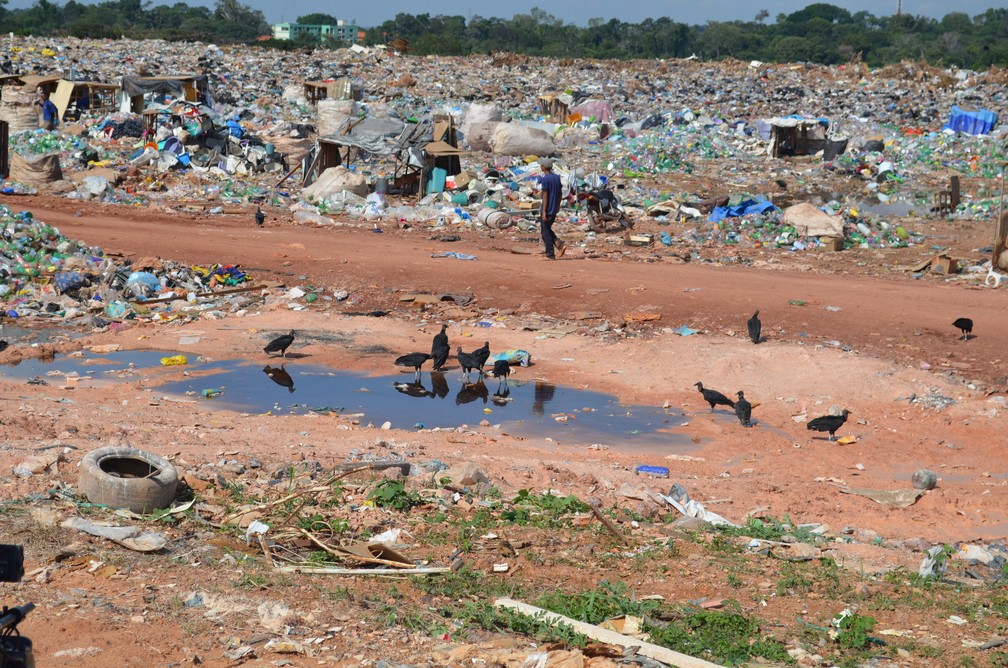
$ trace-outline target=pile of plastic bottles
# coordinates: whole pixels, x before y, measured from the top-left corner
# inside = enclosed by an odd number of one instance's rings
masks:
[[[89,262],[99,262],[102,254],[100,249],[88,247],[64,236],[55,228],[45,223],[35,220],[31,212],[12,213],[6,206],[0,205],[0,298],[7,299],[16,294],[24,284],[44,274],[53,274],[61,269],[70,256],[82,256]]]
[[[37,155],[59,154],[61,159],[78,158],[85,151],[93,151],[98,161],[106,160],[116,156],[103,148],[96,148],[89,145],[83,138],[62,133],[57,130],[49,131],[39,129],[32,131],[26,131],[14,134],[10,138],[10,146],[12,151],[24,156]]]

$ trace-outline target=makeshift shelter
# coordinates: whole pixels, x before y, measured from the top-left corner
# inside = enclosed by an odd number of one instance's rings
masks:
[[[446,115],[415,123],[407,123],[400,119],[388,117],[348,118],[336,132],[320,137],[313,155],[306,157],[303,185],[308,184],[329,168],[351,163],[356,159],[373,155],[394,155],[396,167],[390,187],[411,192],[414,186],[421,195],[420,183],[426,184],[433,174],[453,175],[462,172],[455,130],[450,116]]]
[[[52,95],[60,78],[58,75],[20,74],[22,75],[6,75],[0,78],[0,87],[9,86],[24,86],[27,91],[34,92],[38,89],[45,93]]]
[[[61,78],[57,83],[55,91],[51,98],[57,109],[61,120],[71,107],[81,111],[114,112],[119,105],[119,94],[120,86],[116,84],[82,81],[70,81]]]
[[[768,153],[774,157],[813,155],[827,147],[827,131],[829,120],[822,118],[808,118],[791,116],[770,119],[769,123],[771,128]]]
[[[143,77],[139,76],[122,76],[123,107],[127,106],[125,101],[129,99],[129,108],[122,110],[140,114],[144,108],[144,96],[151,95],[155,100],[163,101],[166,96],[170,96],[192,102],[200,102],[212,107],[212,99],[210,93],[207,75],[183,74],[172,76]]]
[[[355,83],[347,76],[332,80],[318,81],[305,81],[304,86],[304,94],[309,103],[314,105],[324,99],[336,99],[360,101],[363,97],[363,86]]]
[[[951,130],[972,135],[987,135],[998,122],[998,114],[992,111],[970,107],[960,107],[953,105],[948,123],[944,127]]]

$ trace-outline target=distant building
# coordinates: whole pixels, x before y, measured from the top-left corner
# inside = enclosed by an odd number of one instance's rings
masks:
[[[360,27],[348,24],[341,20],[335,25],[327,24],[317,25],[313,24],[281,23],[272,25],[272,35],[275,40],[295,40],[304,35],[312,37],[319,40],[328,39],[351,43],[357,43],[363,31]]]

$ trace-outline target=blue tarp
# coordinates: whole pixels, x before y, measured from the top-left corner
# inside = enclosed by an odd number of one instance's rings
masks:
[[[997,113],[982,109],[972,110],[965,110],[953,105],[949,121],[944,127],[953,131],[976,135],[987,135],[997,123],[998,119]]]
[[[730,206],[715,207],[709,215],[709,221],[714,222],[719,222],[727,218],[736,217],[746,215],[762,213],[776,208],[774,204],[766,200],[746,199],[736,205]]]

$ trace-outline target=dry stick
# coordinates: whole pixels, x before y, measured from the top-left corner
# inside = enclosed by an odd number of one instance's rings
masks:
[[[318,539],[308,531],[302,528],[298,529],[313,542],[319,546],[329,554],[343,558],[355,558],[367,562],[390,566],[400,569],[413,569],[417,567],[413,564],[406,564],[396,561],[382,559],[374,557],[363,558],[345,551],[334,549]]]
[[[606,529],[627,546],[632,546],[632,541],[623,534],[612,522],[612,521],[603,514],[597,504],[589,504],[596,518],[597,518],[602,522]]]

